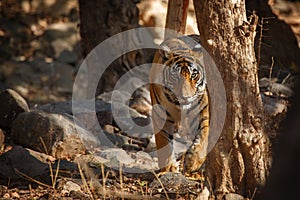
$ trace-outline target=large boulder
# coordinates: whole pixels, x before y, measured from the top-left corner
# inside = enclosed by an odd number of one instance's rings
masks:
[[[83,128],[74,123],[73,118],[65,115],[59,114],[47,113],[40,111],[32,111],[34,112],[24,113],[20,114],[13,123],[11,131],[11,136],[12,140],[21,145],[32,149],[41,152],[46,153],[60,159],[72,159],[79,154],[83,154],[87,151],[86,147],[99,146],[99,140],[93,135]]]
[[[25,99],[15,91],[11,89],[6,89],[0,93],[0,127],[6,129],[10,128],[12,123],[20,113],[27,112],[29,112],[29,108]]]
[[[26,176],[32,178],[32,179],[44,182],[49,182],[50,178],[49,174],[50,176],[49,164],[41,161],[31,154],[31,152],[20,146],[13,146],[12,149],[0,155],[0,180],[7,180],[14,181],[25,177]]]

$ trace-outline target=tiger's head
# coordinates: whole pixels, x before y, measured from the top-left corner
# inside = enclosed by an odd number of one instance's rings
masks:
[[[205,72],[203,64],[203,56],[200,44],[195,42],[192,47],[188,45],[183,41],[177,38],[167,40],[160,45],[160,54],[164,68],[164,76],[165,92],[169,95],[170,99],[174,99],[175,103],[178,103],[182,105],[189,104],[199,97],[205,91],[206,87],[206,81]]]

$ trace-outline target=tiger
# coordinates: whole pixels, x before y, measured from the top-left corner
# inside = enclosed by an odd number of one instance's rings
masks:
[[[204,67],[203,53],[199,35],[191,35],[189,36],[184,36],[167,39],[160,44],[159,49],[156,54],[150,72],[150,95],[153,108],[152,115],[152,120],[155,136],[155,141],[157,150],[158,164],[161,173],[166,172],[178,172],[179,170],[174,154],[173,143],[175,132],[181,130],[192,139],[192,144],[188,148],[182,158],[183,166],[183,171],[187,174],[191,174],[199,171],[206,158],[206,150],[208,145],[209,127],[210,117],[209,96],[206,81],[206,75]]]

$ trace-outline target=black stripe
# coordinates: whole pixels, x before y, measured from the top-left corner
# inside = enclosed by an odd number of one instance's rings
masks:
[[[174,99],[172,99],[171,95],[170,95],[167,93],[165,93],[165,96],[169,102],[173,103],[177,106],[179,106],[180,105],[177,99],[174,97]]]
[[[158,98],[157,97],[155,90],[152,88],[153,92],[153,95],[157,103],[159,103],[160,102]]]
[[[198,110],[198,111],[200,115],[200,111],[198,109],[200,108],[197,108],[201,106],[197,103],[192,104],[192,107],[189,108],[187,112],[187,114],[189,114],[193,111]]]
[[[201,114],[208,106],[208,104],[206,104],[200,111]]]
[[[175,123],[175,121],[171,119],[167,119],[166,121],[170,123]]]
[[[201,131],[205,128],[210,126],[207,125],[203,125],[205,126],[201,126],[200,131]]]
[[[201,125],[202,123],[203,122],[207,120],[208,120],[210,119],[206,116],[204,116],[200,118],[200,121],[196,116],[193,121],[190,125],[191,128],[195,126],[195,121],[196,123],[198,119],[199,121],[199,123],[197,127],[195,128],[194,129],[193,131],[195,131],[196,128],[199,132],[200,131],[201,131],[203,126]]]
[[[203,122],[210,119],[209,118],[208,116],[202,116],[199,122],[199,125],[203,124],[201,123]]]
[[[165,133],[167,136],[169,140],[173,140],[173,135],[168,133],[166,130],[162,129],[161,131]]]
[[[197,115],[193,120],[191,124],[190,125],[191,128],[194,127],[196,121],[197,122],[198,121],[199,123],[199,116]],[[200,122],[198,126],[197,129],[200,125]]]
[[[188,114],[192,111],[196,109],[197,106],[200,106],[200,104],[203,98],[203,94],[202,96],[201,94],[200,99],[198,99],[197,103],[195,103],[192,107],[188,109],[187,114]],[[201,112],[200,110],[199,113]]]

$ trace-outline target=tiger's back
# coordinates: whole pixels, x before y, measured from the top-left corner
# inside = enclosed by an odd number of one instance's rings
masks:
[[[151,70],[150,79],[150,92],[153,108],[152,116],[156,142],[159,166],[162,171],[178,171],[178,167],[176,163],[172,141],[176,132],[183,132],[192,143],[185,154],[183,166],[186,173],[191,173],[199,170],[206,158],[206,150],[208,143],[210,110],[209,109],[209,97],[206,85],[206,80],[203,59],[202,48],[199,43],[199,37],[195,35],[190,37],[186,36],[177,38],[173,38],[165,41],[160,45],[160,53],[156,55],[154,63]]]

